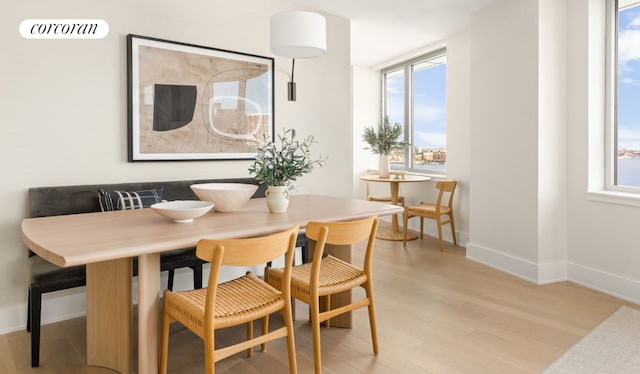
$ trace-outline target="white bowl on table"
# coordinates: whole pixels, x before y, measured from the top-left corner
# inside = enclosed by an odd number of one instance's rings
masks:
[[[190,186],[192,190],[200,200],[214,202],[214,211],[223,212],[228,212],[235,211],[246,203],[254,194],[258,187],[258,185],[238,183],[204,183],[202,184],[194,184]]]
[[[214,205],[214,203],[207,201],[186,200],[182,201],[174,201],[157,203],[150,206],[157,213],[162,216],[172,220],[178,223],[184,223],[191,222],[195,219],[201,217],[212,209]]]

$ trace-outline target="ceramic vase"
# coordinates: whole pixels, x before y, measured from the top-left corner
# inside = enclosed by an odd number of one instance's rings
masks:
[[[390,170],[389,157],[388,155],[380,155],[379,158],[379,166],[378,173],[381,178],[389,178],[390,174]]]
[[[267,206],[271,214],[272,213],[283,213],[287,210],[289,202],[289,194],[288,190],[286,186],[269,186],[265,192]]]

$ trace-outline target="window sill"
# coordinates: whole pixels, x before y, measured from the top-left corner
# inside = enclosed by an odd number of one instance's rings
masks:
[[[447,179],[446,176],[447,175],[439,174],[427,173],[411,172],[407,172],[407,174],[411,175],[415,175],[428,177],[432,179],[433,180],[443,180]]]
[[[640,194],[629,193],[614,191],[607,191],[604,190],[600,191],[587,191],[587,199],[593,201],[631,206],[640,206]]]

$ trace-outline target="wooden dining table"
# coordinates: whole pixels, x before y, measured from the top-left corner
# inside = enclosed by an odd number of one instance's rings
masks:
[[[400,183],[423,182],[430,180],[431,178],[426,176],[409,174],[397,175],[391,175],[388,177],[381,177],[376,174],[367,174],[360,176],[360,179],[370,182],[377,182],[388,183],[390,186],[390,190],[391,204],[397,205],[398,201]],[[399,229],[398,217],[394,214],[391,220],[391,225],[390,229],[384,230],[379,230],[376,237],[380,239],[387,240],[399,241],[403,240],[403,233]],[[407,240],[413,240],[417,239],[418,235],[414,233],[408,232]]]
[[[297,225],[304,229],[309,221],[342,221],[363,218],[373,215],[394,215],[402,212],[402,208],[394,205],[341,197],[317,195],[291,195],[288,210],[281,214],[269,214],[264,197],[252,199],[236,211],[227,213],[211,212],[189,223],[176,223],[159,215],[150,208],[135,210],[78,214],[24,219],[21,226],[23,241],[28,248],[45,259],[61,267],[87,265],[87,364],[106,367],[121,373],[135,372],[142,374],[158,372],[159,321],[160,313],[160,253],[177,249],[194,247],[201,238],[219,239],[240,238],[264,235],[284,230]],[[132,257],[138,257],[138,350],[138,369],[133,369]],[[350,261],[350,251],[328,248],[340,252],[343,258]]]

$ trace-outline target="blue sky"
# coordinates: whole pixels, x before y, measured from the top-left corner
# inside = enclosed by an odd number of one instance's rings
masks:
[[[414,145],[427,148],[446,148],[446,64],[441,64],[434,67],[423,69],[415,69],[414,76]],[[386,85],[387,95],[387,113],[392,123],[397,122],[403,124],[404,100],[404,75],[393,75],[387,79]]]
[[[640,6],[635,6],[620,11],[619,18],[618,53],[618,136],[618,149],[629,149],[640,150],[640,111],[638,107],[640,103]]]

